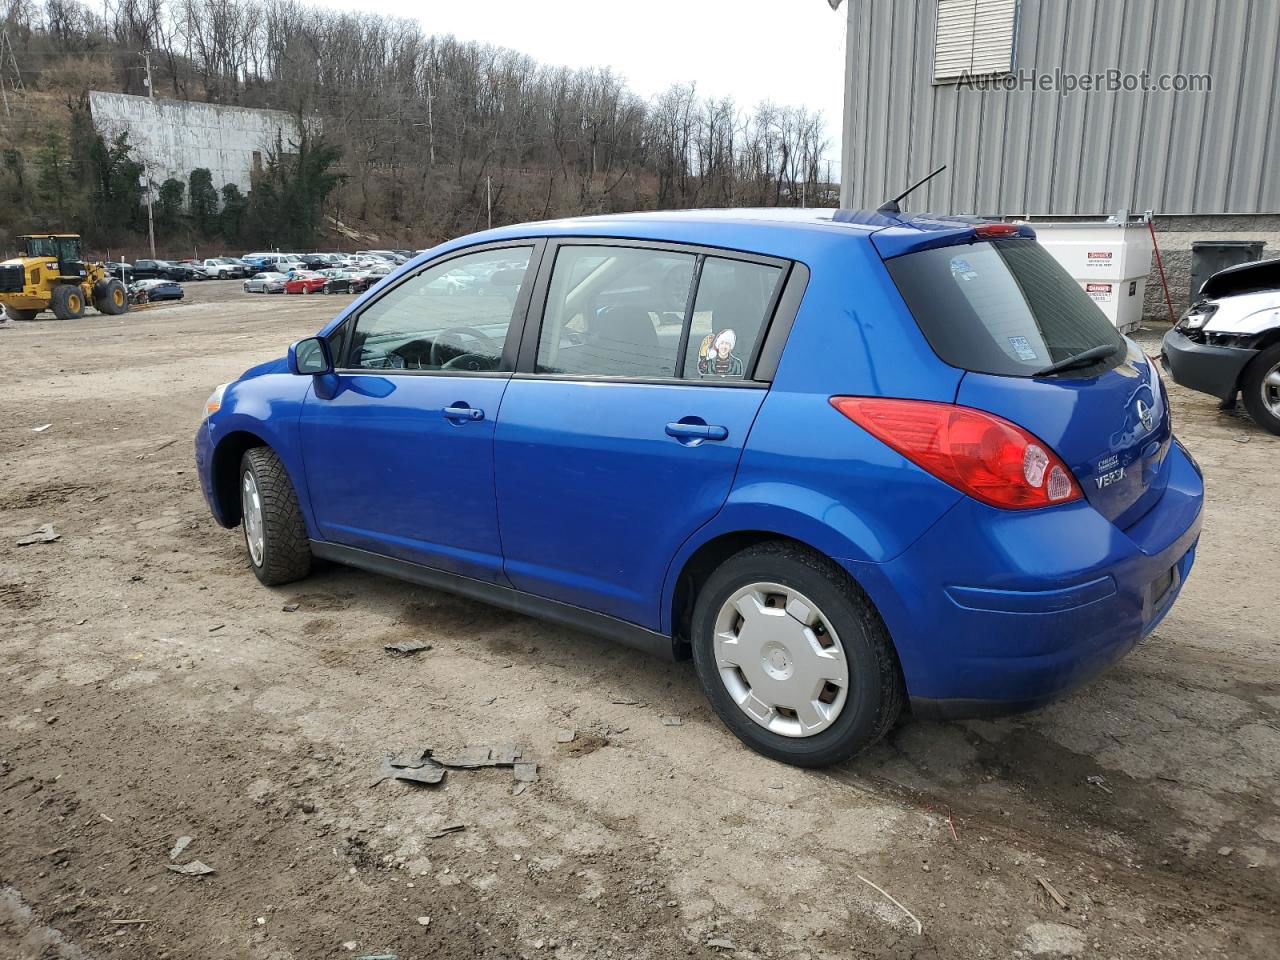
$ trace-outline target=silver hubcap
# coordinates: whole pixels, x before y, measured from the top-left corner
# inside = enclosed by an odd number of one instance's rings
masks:
[[[260,567],[263,561],[264,549],[264,529],[261,500],[252,471],[245,471],[242,478],[241,492],[243,528],[247,547],[254,565]]]
[[[795,589],[772,583],[754,583],[738,590],[725,601],[716,619],[714,647],[718,672],[729,695],[753,721],[778,735],[804,738],[819,733],[836,721],[846,703],[849,681],[848,664],[839,638],[817,606]]]
[[[1264,404],[1274,416],[1280,417],[1280,364],[1276,364],[1266,375],[1263,379],[1262,388],[1262,399]]]

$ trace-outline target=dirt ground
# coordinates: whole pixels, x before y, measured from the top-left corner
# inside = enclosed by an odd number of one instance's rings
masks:
[[[333,566],[290,588],[265,590],[245,567],[239,533],[215,526],[198,491],[190,442],[209,389],[320,327],[340,298],[241,295],[235,283],[188,285],[189,301],[110,318],[17,323],[0,332],[0,783],[0,959],[71,958],[555,957],[562,960],[732,956],[745,958],[1276,957],[1280,940],[1280,630],[1275,558],[1280,555],[1280,441],[1204,397],[1172,387],[1178,430],[1206,470],[1209,498],[1197,565],[1174,612],[1136,652],[1077,695],[1034,715],[981,722],[903,724],[866,758],[823,773],[790,769],[750,753],[725,731],[705,703],[690,664],[665,664],[581,634],[387,579]],[[516,795],[510,769],[453,770],[439,788],[373,781],[386,752],[517,741],[539,763],[539,780]],[[217,871],[199,878],[167,870],[176,838],[194,838],[178,862],[200,861]],[[433,646],[413,657],[392,657],[383,646],[410,638]],[[20,547],[14,541],[50,522],[61,539]]]

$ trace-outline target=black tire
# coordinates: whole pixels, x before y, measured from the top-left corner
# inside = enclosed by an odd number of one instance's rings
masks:
[[[249,544],[249,524],[243,516],[243,498],[241,527],[244,534],[249,565],[259,580],[266,586],[286,584],[306,577],[311,570],[312,558],[304,522],[295,492],[282,463],[270,447],[257,447],[247,450],[242,456],[236,491],[243,497],[246,473],[252,474],[261,505],[263,548],[260,562],[255,560],[254,553]]]
[[[31,321],[36,319],[40,311],[35,309],[22,309],[10,306],[5,306],[3,312],[8,319],[13,320]]]
[[[121,281],[112,279],[95,287],[95,294],[94,307],[100,313],[106,315],[120,315],[128,312],[129,304],[127,290]]]
[[[893,726],[901,712],[905,696],[898,661],[887,631],[865,594],[840,568],[822,556],[792,543],[770,542],[748,548],[725,561],[705,580],[696,601],[690,630],[695,665],[706,694],[719,717],[739,739],[754,750],[773,759],[799,767],[822,767],[841,762],[872,746]],[[845,705],[831,726],[810,737],[791,737],[776,733],[753,721],[731,698],[717,669],[714,647],[715,621],[722,605],[736,590],[755,582],[777,583],[802,593],[816,604],[844,647],[850,682]]]
[[[1257,424],[1273,434],[1280,435],[1280,418],[1268,403],[1268,392],[1280,401],[1280,386],[1264,382],[1269,375],[1280,372],[1280,342],[1261,351],[1246,367],[1241,379],[1241,391],[1245,407]]]
[[[71,284],[59,284],[53,288],[50,307],[59,320],[78,319],[84,315],[85,308],[83,292],[78,286]]]

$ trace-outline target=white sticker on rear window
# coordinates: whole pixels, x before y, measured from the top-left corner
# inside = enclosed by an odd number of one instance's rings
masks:
[[[953,257],[950,261],[950,268],[953,275],[957,280],[968,282],[978,278],[978,274],[973,270],[968,261],[960,257]]]
[[[1029,361],[1037,359],[1036,352],[1031,346],[1027,338],[1022,336],[1008,337],[1010,345],[1018,359],[1025,361]]]

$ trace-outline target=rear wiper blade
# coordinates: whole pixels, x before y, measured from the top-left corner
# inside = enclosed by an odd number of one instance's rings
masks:
[[[1088,366],[1111,357],[1121,350],[1118,345],[1104,344],[1086,350],[1049,365],[1032,374],[1033,377],[1039,377],[1074,368]]]

